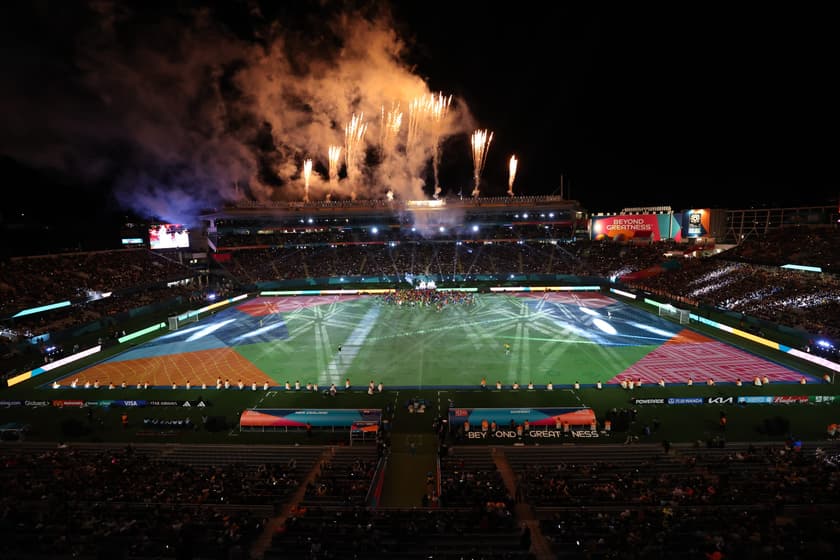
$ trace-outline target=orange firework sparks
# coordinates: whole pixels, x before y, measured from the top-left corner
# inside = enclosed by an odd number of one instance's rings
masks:
[[[385,153],[391,153],[393,149],[402,124],[403,113],[400,110],[399,103],[393,103],[391,110],[386,110],[383,104],[381,111],[380,136],[380,144]]]
[[[303,167],[303,173],[305,190],[304,195],[304,200],[307,201],[309,200],[309,189],[311,177],[312,169],[312,159],[305,159]]]
[[[493,133],[486,130],[486,129],[477,130],[472,134],[471,141],[474,169],[474,178],[475,186],[472,194],[475,198],[481,193],[479,189],[481,176],[486,160],[487,151],[491,142],[493,137]]]
[[[510,159],[509,166],[509,176],[508,185],[509,183],[508,194],[513,197],[513,186],[516,173],[517,169],[518,161],[515,155],[512,155]]]
[[[357,115],[353,114],[350,121],[345,128],[345,158],[347,177],[350,181],[351,191],[351,198],[355,200],[356,195],[355,186],[352,181],[356,176],[356,167],[359,156],[359,148],[362,142],[367,129],[367,125],[363,119],[363,114]]]
[[[332,190],[336,186],[338,177],[339,164],[342,148],[339,146],[332,145],[328,147],[329,169],[329,175],[330,189]],[[331,192],[327,194],[327,200],[331,199]]]

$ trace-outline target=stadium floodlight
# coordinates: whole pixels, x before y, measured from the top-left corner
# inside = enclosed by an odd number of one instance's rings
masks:
[[[479,230],[479,226],[477,225],[473,225],[472,227],[472,231],[475,232],[477,232]]]
[[[377,234],[379,230],[378,229],[377,227],[373,227],[371,230],[371,231],[373,234]]]

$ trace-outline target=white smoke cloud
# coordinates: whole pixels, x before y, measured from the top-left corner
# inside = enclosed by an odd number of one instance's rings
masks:
[[[57,168],[92,180],[111,179],[117,200],[126,208],[174,222],[189,223],[199,210],[244,196],[259,201],[303,198],[302,164],[307,157],[315,163],[310,183],[310,199],[323,199],[332,187],[327,180],[327,146],[344,144],[344,127],[353,114],[363,114],[368,124],[359,171],[350,185],[344,164],[334,199],[355,190],[360,198],[384,198],[387,190],[404,199],[426,198],[429,188],[426,175],[435,150],[434,135],[421,129],[416,150],[405,147],[409,102],[432,93],[404,61],[409,47],[398,34],[387,11],[333,13],[318,20],[310,13],[300,28],[298,19],[267,21],[253,4],[244,20],[252,33],[233,32],[228,24],[207,9],[185,10],[146,18],[119,2],[89,2],[83,24],[73,30],[73,55],[46,77],[28,70],[14,76],[17,82],[56,83],[32,97],[23,86],[4,98],[4,110],[11,115],[9,131],[0,142],[0,151],[32,164]],[[385,154],[378,145],[381,109],[398,103],[405,114],[401,135]],[[455,99],[441,137],[469,133],[475,126],[465,102]],[[49,52],[31,55],[45,61]]]

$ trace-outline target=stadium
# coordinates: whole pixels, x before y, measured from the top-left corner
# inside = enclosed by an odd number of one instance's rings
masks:
[[[262,558],[354,557],[515,558],[605,556],[619,543],[605,537],[602,514],[631,507],[627,523],[663,516],[665,503],[674,522],[662,540],[646,545],[653,556],[675,545],[702,555],[712,546],[687,535],[688,522],[713,530],[721,512],[747,516],[763,530],[780,537],[766,504],[700,492],[702,498],[674,497],[671,486],[718,492],[758,483],[785,495],[783,512],[797,521],[782,532],[799,534],[815,524],[829,532],[839,500],[820,485],[837,475],[837,360],[836,268],[825,248],[837,248],[837,208],[767,209],[764,230],[744,230],[746,210],[630,208],[616,215],[594,214],[561,196],[406,199],[239,203],[202,214],[201,229],[171,224],[126,224],[121,251],[13,258],[4,265],[4,373],[0,418],[7,469],[4,488],[23,477],[32,480],[7,494],[35,516],[31,484],[44,485],[37,463],[46,459],[111,478],[110,460],[129,481],[151,466],[178,479],[188,469],[199,481],[213,472],[239,481],[202,499],[169,506],[129,497],[117,504],[83,501],[66,507],[95,503],[92,522],[115,516],[126,524],[118,534],[78,533],[58,523],[61,539],[40,542],[37,557],[122,551],[130,557],[219,557],[233,550]],[[815,478],[793,495],[756,469],[794,469]],[[11,532],[5,527],[6,557],[30,557],[39,529]],[[189,543],[164,525],[182,518],[191,515]],[[37,282],[58,272],[68,281],[41,292]],[[335,528],[339,539],[313,537],[324,524]],[[748,551],[749,543],[734,543],[727,550]],[[363,520],[368,529],[356,536],[352,528]],[[235,530],[213,518],[236,519]],[[597,467],[602,483],[586,475]],[[793,261],[786,246],[801,248]]]
[[[836,176],[836,88],[825,68],[836,64],[836,18],[787,8],[666,11],[637,5],[594,10],[575,4],[359,0],[125,2],[7,2],[3,36],[0,240],[0,558],[6,560],[284,560],[823,559],[840,554],[840,214]]]

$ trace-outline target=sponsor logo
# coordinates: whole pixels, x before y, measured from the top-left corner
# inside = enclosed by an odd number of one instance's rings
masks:
[[[667,404],[674,405],[694,405],[703,404],[703,397],[673,397],[667,399]]]
[[[736,398],[738,403],[749,404],[771,404],[773,401],[773,397],[767,396],[740,396]]]
[[[119,401],[114,401],[114,405],[118,406],[129,407],[143,407],[147,405],[147,401],[143,400],[121,400]]]
[[[777,396],[773,398],[773,403],[776,404],[807,403],[808,401],[808,396]]]
[[[179,406],[182,404],[177,401],[161,401],[153,400],[148,402],[152,406]]]
[[[637,398],[633,399],[633,403],[638,405],[657,404],[665,404],[665,398]]]
[[[36,407],[44,407],[51,406],[51,401],[43,401],[27,400],[23,402],[25,406]]]
[[[818,395],[816,396],[810,396],[809,399],[810,402],[819,403],[831,403],[835,401],[835,396],[831,395]]]
[[[719,397],[709,397],[705,400],[707,404],[734,404],[734,397],[731,396],[727,397],[717,396]]]
[[[83,407],[85,404],[85,402],[81,400],[56,400],[51,402],[54,407]]]
[[[7,407],[18,406],[22,406],[22,401],[16,400],[0,400],[0,406]]]

